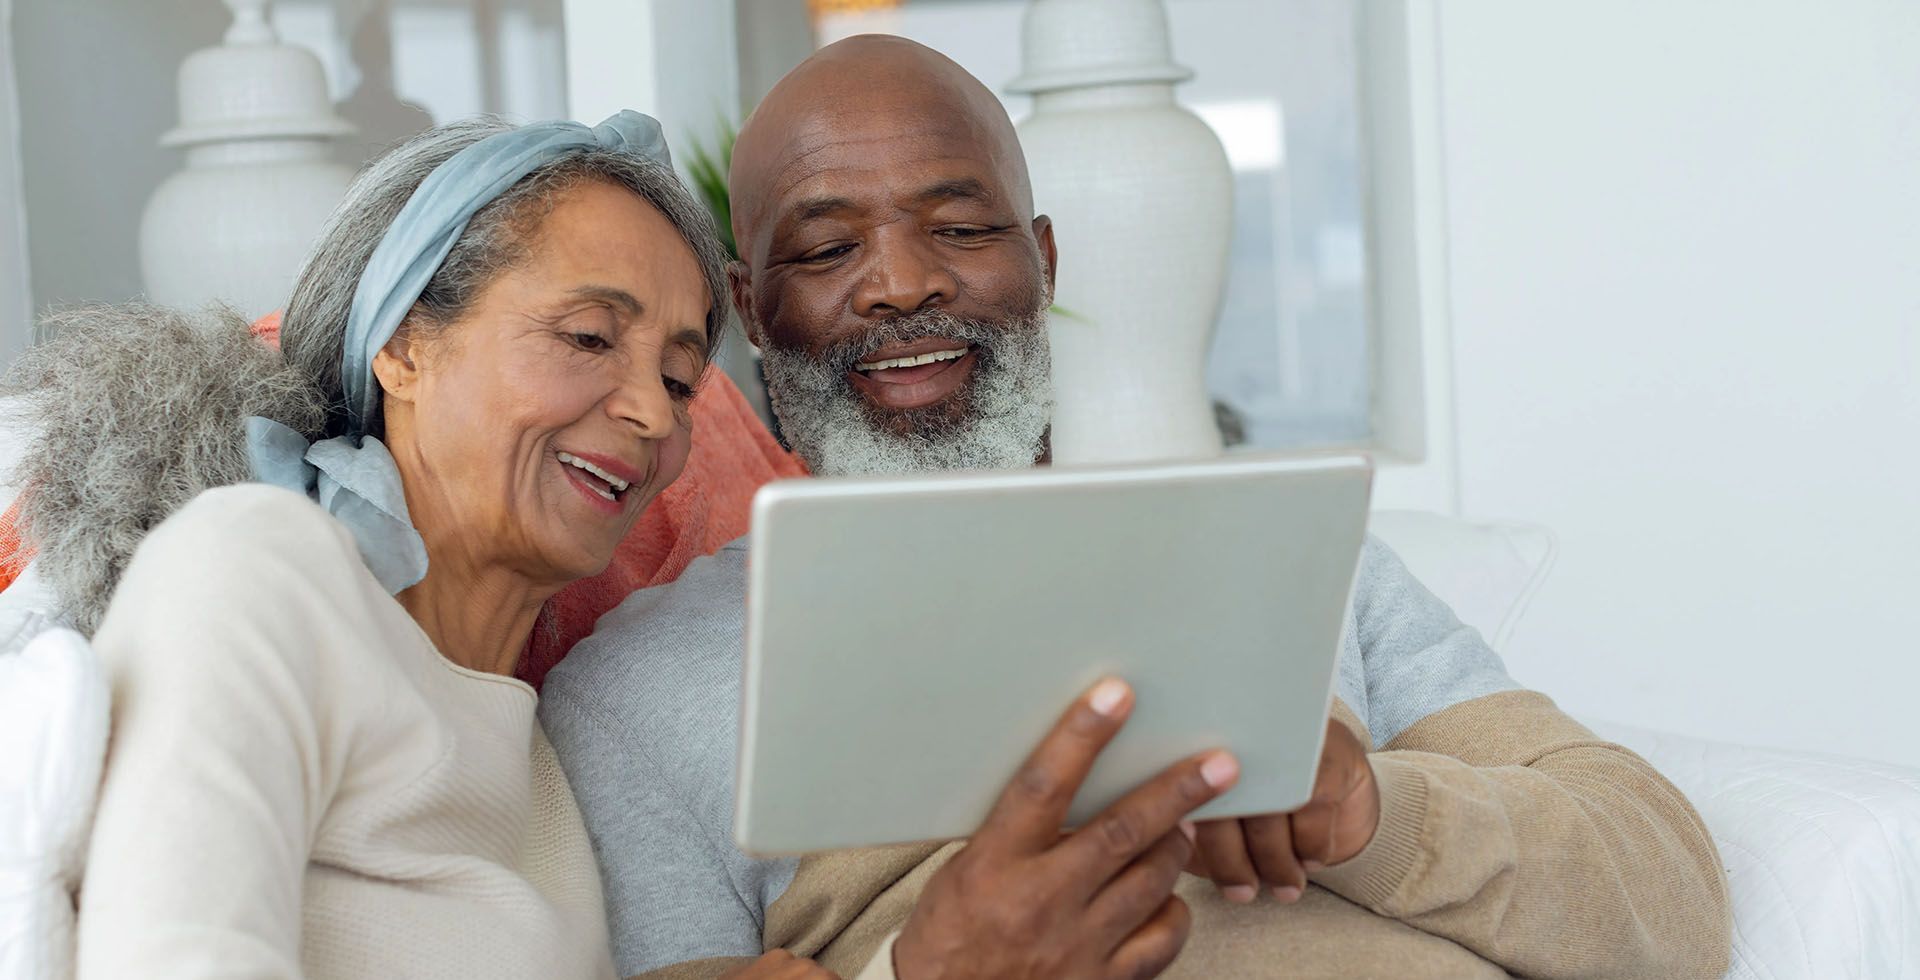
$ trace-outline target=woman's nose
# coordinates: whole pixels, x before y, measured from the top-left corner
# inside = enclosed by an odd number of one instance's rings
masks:
[[[678,406],[661,377],[655,372],[627,380],[609,397],[608,412],[619,421],[631,424],[640,438],[652,440],[665,438],[673,433],[678,424]]]

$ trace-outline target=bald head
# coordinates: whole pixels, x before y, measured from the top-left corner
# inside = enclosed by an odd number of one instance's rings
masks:
[[[923,45],[895,37],[859,36],[826,47],[783,78],[755,111],[735,141],[730,178],[733,226],[741,261],[730,268],[733,302],[751,339],[763,352],[770,394],[790,445],[821,474],[1030,465],[1042,453],[1051,400],[1045,320],[1055,260],[1051,224],[1035,214],[1028,174],[1013,126],[993,93],[952,61]]]
[[[823,47],[780,80],[755,109],[740,132],[733,152],[730,181],[733,230],[747,264],[754,265],[746,243],[765,233],[779,199],[823,169],[822,153],[836,147],[856,150],[860,145],[913,140],[929,151],[971,158],[993,177],[1010,204],[1025,220],[1033,217],[1031,184],[1015,130],[1002,104],[985,85],[946,56],[914,41],[888,35],[859,35]]]

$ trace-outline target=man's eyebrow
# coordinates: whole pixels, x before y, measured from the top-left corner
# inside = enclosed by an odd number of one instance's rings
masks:
[[[644,304],[629,292],[616,287],[597,285],[585,285],[570,290],[569,295],[583,299],[597,300],[619,308],[629,316],[638,316],[645,310]]]
[[[961,199],[992,200],[993,196],[983,182],[974,177],[948,179],[937,182],[921,190],[917,196],[917,202],[928,203],[946,200]]]
[[[855,210],[856,206],[852,199],[836,196],[817,196],[804,199],[792,206],[788,212],[788,220],[796,223],[808,221],[842,211]]]

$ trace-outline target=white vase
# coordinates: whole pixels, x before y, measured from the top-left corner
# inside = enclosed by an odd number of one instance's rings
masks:
[[[214,301],[229,303],[251,319],[282,307],[322,223],[342,195],[352,175],[348,168],[328,160],[328,140],[352,131],[333,111],[321,66],[312,52],[280,43],[265,19],[266,0],[227,0],[236,18],[222,45],[193,53],[179,71],[180,125],[163,136],[160,144],[186,148],[186,168],[164,180],[149,200],[141,222],[140,249],[143,279],[152,302],[194,310]]]
[[[1051,338],[1057,405],[1052,432],[1053,460],[1062,463],[1194,458],[1219,454],[1222,444],[1205,381],[1207,359],[1225,280],[1232,206],[1231,171],[1221,142],[1199,118],[1174,102],[1173,85],[1192,74],[1171,61],[1165,10],[1159,0],[1035,0],[1024,15],[1024,71],[1008,88],[1034,96],[1034,113],[1017,125],[1033,180],[1036,208],[1053,219],[1059,260]]]

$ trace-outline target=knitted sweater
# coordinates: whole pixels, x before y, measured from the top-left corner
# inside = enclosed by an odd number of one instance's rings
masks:
[[[78,977],[600,978],[612,976],[601,891],[579,811],[535,719],[536,695],[520,680],[465,669],[443,658],[417,624],[365,569],[347,529],[302,496],[260,484],[204,492],[142,541],[94,641],[111,679],[114,717],[106,768],[79,904]]]

